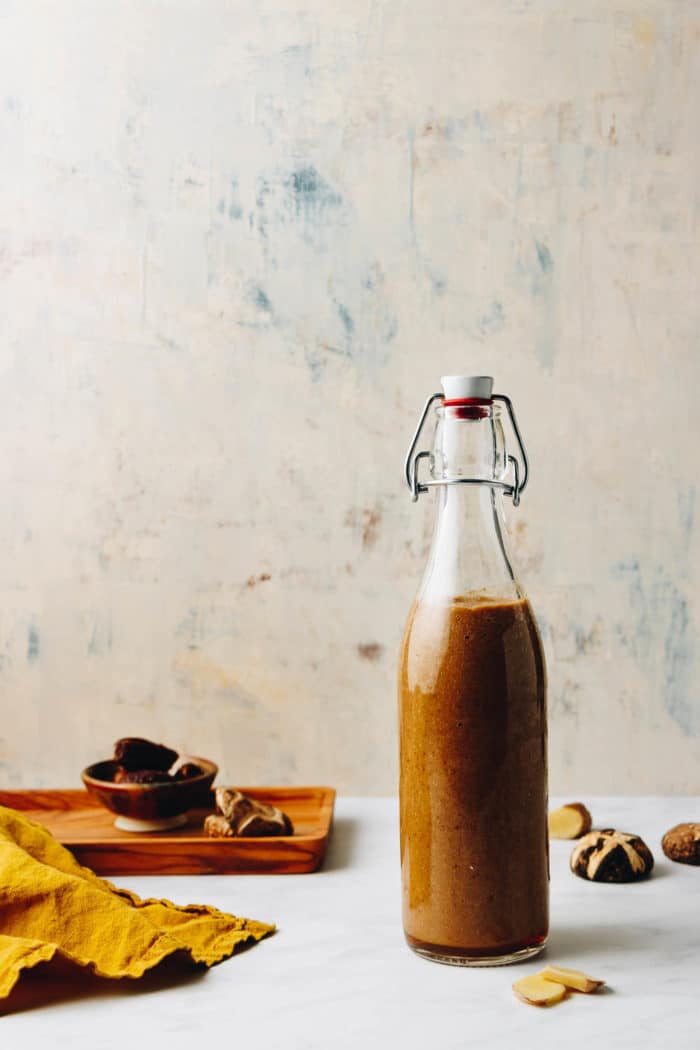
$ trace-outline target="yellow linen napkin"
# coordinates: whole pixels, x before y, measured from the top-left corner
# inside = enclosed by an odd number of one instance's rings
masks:
[[[141,899],[127,890],[117,888],[82,865],[45,828],[12,809],[0,806],[0,999],[8,996],[23,970],[52,959],[57,954],[106,978],[140,977],[166,957],[182,951],[194,964],[213,965],[231,956],[238,949],[261,939],[274,931],[274,926],[224,913],[212,907],[196,905],[177,906],[166,900]]]

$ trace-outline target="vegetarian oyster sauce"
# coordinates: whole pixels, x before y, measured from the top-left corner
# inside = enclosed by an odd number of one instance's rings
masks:
[[[528,600],[507,601],[472,593],[449,604],[418,602],[411,608],[403,642],[399,673],[401,812],[401,851],[404,931],[411,947],[454,956],[498,956],[543,944],[548,932],[548,877],[545,678],[541,641]]]

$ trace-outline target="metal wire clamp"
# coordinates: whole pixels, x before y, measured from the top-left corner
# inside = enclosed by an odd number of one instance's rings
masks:
[[[418,475],[420,461],[431,457],[432,453],[424,450],[414,454],[423,428],[431,408],[436,401],[444,401],[444,394],[439,392],[431,395],[426,401],[419,421],[408,450],[404,468],[405,480],[411,492],[413,502],[417,501],[420,494],[428,491],[430,487],[435,487],[455,484],[482,485],[502,490],[504,494],[511,497],[514,506],[519,506],[521,493],[525,490],[529,475],[529,466],[527,454],[520,430],[518,426],[512,402],[507,395],[493,394],[491,400],[500,402],[505,405],[518,446],[520,461],[514,456],[508,453],[507,461],[513,472],[512,483],[482,478],[451,478],[420,481]]]

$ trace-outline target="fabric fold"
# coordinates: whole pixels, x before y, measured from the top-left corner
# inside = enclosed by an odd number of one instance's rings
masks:
[[[7,998],[22,972],[58,954],[104,978],[138,978],[168,957],[180,952],[194,965],[212,966],[275,931],[273,925],[234,916],[205,905],[178,906],[167,900],[143,899],[98,877],[91,869],[82,866],[45,828],[12,809],[0,806],[0,998]]]

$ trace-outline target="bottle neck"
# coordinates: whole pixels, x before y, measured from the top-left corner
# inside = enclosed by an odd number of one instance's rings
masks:
[[[432,479],[446,482],[436,488],[436,517],[430,555],[417,600],[448,601],[476,594],[507,600],[516,600],[523,595],[512,568],[506,541],[506,528],[501,490],[484,484],[463,484],[458,480],[463,478],[499,481],[505,475],[506,459],[503,435],[496,407],[491,408],[479,415],[466,418],[449,409],[442,410],[439,415],[431,464]]]

